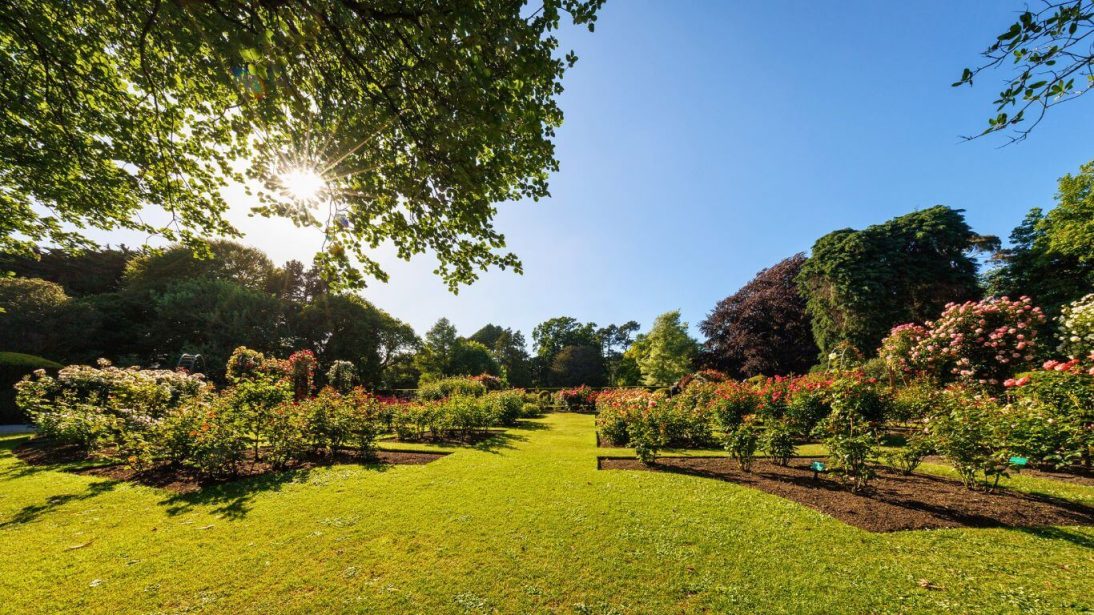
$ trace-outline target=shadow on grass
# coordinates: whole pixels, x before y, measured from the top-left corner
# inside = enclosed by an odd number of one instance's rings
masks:
[[[377,461],[337,461],[330,465],[271,471],[257,476],[242,478],[235,480],[205,485],[199,491],[172,494],[160,502],[171,516],[187,513],[197,508],[212,507],[211,512],[222,515],[229,519],[242,519],[253,509],[253,501],[259,494],[280,492],[286,485],[296,483],[307,483],[314,471],[323,468],[329,468],[333,465],[349,465],[377,472],[385,472],[399,465]]]
[[[107,480],[90,483],[85,493],[68,494],[49,496],[44,503],[26,506],[14,514],[10,520],[0,523],[0,529],[31,522],[69,503],[90,499],[113,490],[117,486],[118,481]]]
[[[1081,547],[1089,549],[1094,549],[1094,538],[1083,533],[1067,528],[1055,527],[1027,528],[1019,527],[1014,529],[1033,535],[1040,538],[1066,541]]]

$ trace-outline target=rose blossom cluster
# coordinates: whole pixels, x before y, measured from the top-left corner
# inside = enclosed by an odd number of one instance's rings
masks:
[[[1021,370],[1035,358],[1037,329],[1046,320],[1042,310],[1034,305],[1028,296],[1015,300],[1004,297],[947,305],[938,320],[925,323],[924,331],[914,329],[915,325],[901,325],[882,343],[882,352],[904,361],[906,365],[917,367],[941,375],[948,375],[964,381],[997,386],[1010,374]],[[921,336],[913,345],[909,342],[917,336]]]

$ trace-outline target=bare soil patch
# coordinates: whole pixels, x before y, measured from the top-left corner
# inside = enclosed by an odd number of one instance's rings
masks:
[[[820,474],[815,480],[809,467],[811,459],[794,458],[787,468],[762,459],[755,460],[751,473],[743,472],[735,461],[727,457],[709,458],[661,458],[651,467],[634,458],[601,458],[598,465],[600,469],[637,470],[672,472],[722,480],[748,486],[792,500],[862,529],[875,532],[968,527],[1034,527],[1080,525],[1094,525],[1094,508],[1062,499],[1022,493],[1000,487],[993,494],[968,490],[959,481],[922,474],[904,475],[896,470],[880,467],[868,490],[855,494],[834,475]]]
[[[449,453],[388,451],[376,450],[366,454],[354,449],[341,449],[329,455],[317,456],[306,461],[278,468],[261,458],[256,460],[252,451],[248,453],[246,458],[235,475],[212,479],[201,475],[191,468],[163,463],[139,472],[125,465],[115,464],[72,469],[74,473],[136,483],[181,493],[193,493],[211,485],[227,483],[274,473],[295,471],[336,464],[405,465],[422,465],[443,457]],[[78,448],[39,440],[32,440],[15,448],[13,453],[27,464],[41,466],[88,460],[85,452]]]

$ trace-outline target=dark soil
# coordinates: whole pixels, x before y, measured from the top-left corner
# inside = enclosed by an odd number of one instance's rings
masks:
[[[264,460],[255,461],[253,452],[249,452],[235,475],[217,478],[204,477],[191,468],[166,464],[160,464],[140,472],[121,464],[71,469],[74,473],[136,483],[182,493],[194,493],[207,486],[261,476],[281,471],[294,471],[335,464],[422,465],[443,457],[449,453],[409,452],[377,450],[367,455],[353,449],[341,449],[328,456],[320,456],[279,469]],[[84,450],[66,445],[59,446],[46,441],[32,440],[14,449],[14,454],[29,465],[48,465],[88,460]]]
[[[650,467],[635,458],[599,458],[599,469],[644,470],[671,472],[717,479],[753,487],[794,501],[824,513],[851,525],[873,532],[968,527],[1034,527],[1075,525],[1094,526],[1094,508],[1061,499],[1022,493],[1000,488],[993,493],[967,490],[959,481],[921,474],[904,475],[895,470],[879,467],[877,476],[863,493],[855,494],[834,475],[822,474],[815,480],[809,467],[811,459],[793,459],[787,468],[759,458],[754,462],[751,473],[744,473],[735,461],[727,457],[707,458],[662,458]]]

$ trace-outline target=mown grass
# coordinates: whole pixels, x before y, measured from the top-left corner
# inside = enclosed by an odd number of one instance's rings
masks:
[[[1056,613],[1094,609],[1094,528],[955,530],[871,534],[776,496],[722,482],[676,474],[596,470],[597,449],[590,415],[555,414],[424,466],[375,467],[339,466],[286,474],[213,488],[190,496],[26,466],[9,453],[25,435],[0,438],[0,612],[311,612],[332,611],[441,613],[478,611],[615,613],[712,612],[773,613],[970,612]],[[1090,501],[1092,488],[1023,477],[1018,488],[1043,489],[1048,481],[1058,496]]]

